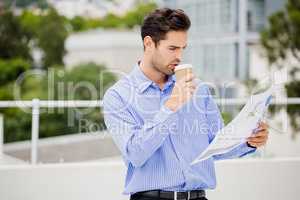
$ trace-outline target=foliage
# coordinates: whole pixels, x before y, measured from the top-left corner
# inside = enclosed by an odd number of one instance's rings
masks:
[[[53,8],[46,9],[41,15],[34,14],[33,12],[24,10],[19,16],[15,16],[9,11],[2,12],[0,16],[0,100],[30,100],[34,98],[57,100],[97,100],[102,99],[104,92],[116,79],[111,73],[106,72],[105,67],[90,63],[77,66],[69,70],[64,69],[63,64],[63,57],[65,53],[64,42],[68,34],[74,32],[97,28],[132,28],[137,25],[140,25],[144,16],[157,6],[154,4],[139,4],[138,7],[123,16],[119,16],[110,14],[101,19],[87,19],[80,17],[76,17],[71,20],[59,15]],[[54,109],[48,109],[42,108],[40,118],[40,137],[45,137],[75,133],[79,132],[79,123],[80,119],[86,119],[89,123],[99,125],[100,129],[105,127],[101,113],[98,109],[68,109],[64,108]],[[9,142],[30,139],[31,123],[31,110],[15,108],[1,108],[0,112],[4,114],[5,132],[4,141]],[[31,52],[35,48],[40,49],[43,53],[42,62],[46,69],[39,75],[30,76],[32,63]],[[15,96],[16,88],[16,79],[22,74],[25,73],[24,79],[19,86],[20,92],[20,98]],[[80,84],[92,86],[94,89],[92,93],[85,87]],[[25,7],[32,5],[29,1],[23,2]],[[98,76],[105,71],[105,77]],[[49,76],[53,78],[53,83],[49,80]]]
[[[21,27],[22,25],[23,30],[25,30],[30,39],[35,39],[33,38],[37,37],[37,33],[39,29],[41,22],[41,18],[43,17],[34,14],[31,12],[27,10],[24,10],[20,16],[18,18],[20,22]]]
[[[288,1],[284,9],[275,13],[269,17],[269,25],[261,34],[261,42],[265,50],[269,63],[274,65],[280,68],[287,65],[287,59],[293,59],[297,62],[289,69],[291,81],[286,84],[286,89],[288,97],[300,97],[300,82],[299,78],[300,64],[300,21],[300,0],[288,0]],[[291,122],[296,131],[300,131],[299,116],[300,118],[300,105],[289,105],[287,110],[290,116]]]
[[[16,80],[18,76],[30,68],[30,64],[22,59],[12,59],[10,60],[0,60],[0,85],[2,85],[2,86],[12,81]]]
[[[145,16],[157,7],[156,4],[152,3],[147,3],[149,4],[140,4],[135,8],[131,11],[128,12],[123,18],[124,21],[126,25],[126,27],[131,28],[132,28],[137,25],[141,25]]]
[[[226,125],[230,122],[232,121],[232,115],[229,113],[227,112],[223,112],[221,113],[222,117],[223,120],[225,125]]]
[[[29,47],[28,45],[29,41],[29,37],[27,33],[21,26],[19,21],[17,17],[15,17],[10,11],[6,11],[0,14],[0,58],[5,59],[11,59],[17,57],[27,59],[31,59],[29,51]]]
[[[107,14],[106,16],[101,19],[86,19],[82,17],[78,16],[74,17],[74,18],[69,20],[69,24],[71,25],[72,29],[73,32],[84,31],[89,29],[102,28],[126,28],[131,29],[137,26],[141,25],[143,20],[146,15],[157,7],[158,6],[154,3],[140,3],[134,8],[122,16],[119,16],[112,13]]]
[[[37,32],[38,40],[38,47],[43,50],[44,54],[43,59],[42,57],[43,62],[43,66],[48,67],[52,66],[53,65],[59,65],[63,64],[63,58],[65,54],[65,51],[64,42],[68,34],[64,23],[64,18],[59,15],[54,8],[50,8],[45,16],[41,18],[41,20],[39,28]]]
[[[31,12],[25,10],[19,17],[19,20],[22,28],[26,33],[31,43],[33,48],[39,48],[43,53],[42,61],[42,65],[47,68],[53,65],[63,65],[63,58],[65,54],[65,49],[64,44],[65,40],[68,35],[68,33],[66,25],[65,18],[61,16],[57,13],[55,9],[49,8],[45,14],[40,16],[36,15]]]
[[[77,16],[71,19],[70,20],[69,22],[71,26],[73,31],[75,32],[87,30],[88,28],[87,20],[84,18],[80,16]]]
[[[35,76],[26,77],[20,86],[21,90],[21,100],[30,100],[34,98],[38,98],[42,100],[46,100],[50,98],[56,100],[98,100],[102,98],[106,88],[107,88],[116,81],[114,75],[106,71],[105,67],[90,63],[75,66],[72,70],[63,70],[61,67],[57,68],[50,68],[46,74]],[[101,129],[105,127],[103,117],[98,108],[66,109],[68,108],[41,108],[40,123],[40,131],[39,135],[41,138],[46,137],[76,133],[80,132],[79,127],[80,119],[83,119],[90,124],[96,124]],[[30,139],[31,119],[30,109],[23,110],[12,108],[0,110],[4,113],[5,119],[5,142],[10,142],[28,139]],[[101,78],[102,72],[106,75]],[[50,79],[53,80],[51,84]]]

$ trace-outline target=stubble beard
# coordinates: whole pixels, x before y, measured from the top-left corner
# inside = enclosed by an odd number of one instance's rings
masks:
[[[165,66],[161,65],[153,60],[152,61],[152,65],[155,70],[167,76],[175,74],[174,73],[174,71],[168,69],[168,66]]]

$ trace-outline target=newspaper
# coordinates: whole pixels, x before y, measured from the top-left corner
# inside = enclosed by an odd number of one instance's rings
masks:
[[[240,112],[229,124],[218,131],[214,139],[209,145],[206,150],[200,153],[200,155],[189,164],[193,165],[209,158],[212,156],[225,153],[230,151],[243,143],[247,141],[246,140],[258,127],[259,122],[262,120],[265,113],[268,107],[273,96],[274,90],[275,87],[271,86],[269,89],[264,92],[254,95],[252,95]]]

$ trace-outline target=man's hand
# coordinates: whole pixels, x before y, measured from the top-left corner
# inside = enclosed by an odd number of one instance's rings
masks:
[[[257,133],[253,133],[247,140],[248,145],[252,146],[253,147],[260,147],[266,144],[266,143],[268,139],[268,125],[265,123],[262,122],[259,124],[258,131],[255,132]]]
[[[165,102],[165,106],[174,111],[176,111],[193,96],[194,92],[196,88],[196,84],[194,82],[194,76],[193,74],[189,74],[184,78],[183,78],[176,82],[169,99]]]

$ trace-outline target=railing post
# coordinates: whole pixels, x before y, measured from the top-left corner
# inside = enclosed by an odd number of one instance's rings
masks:
[[[0,112],[0,156],[1,158],[3,154],[3,150],[4,136],[4,123],[3,116]]]
[[[31,143],[31,164],[37,164],[38,154],[38,148],[39,130],[39,114],[40,104],[39,99],[33,99],[32,102],[32,126]]]

